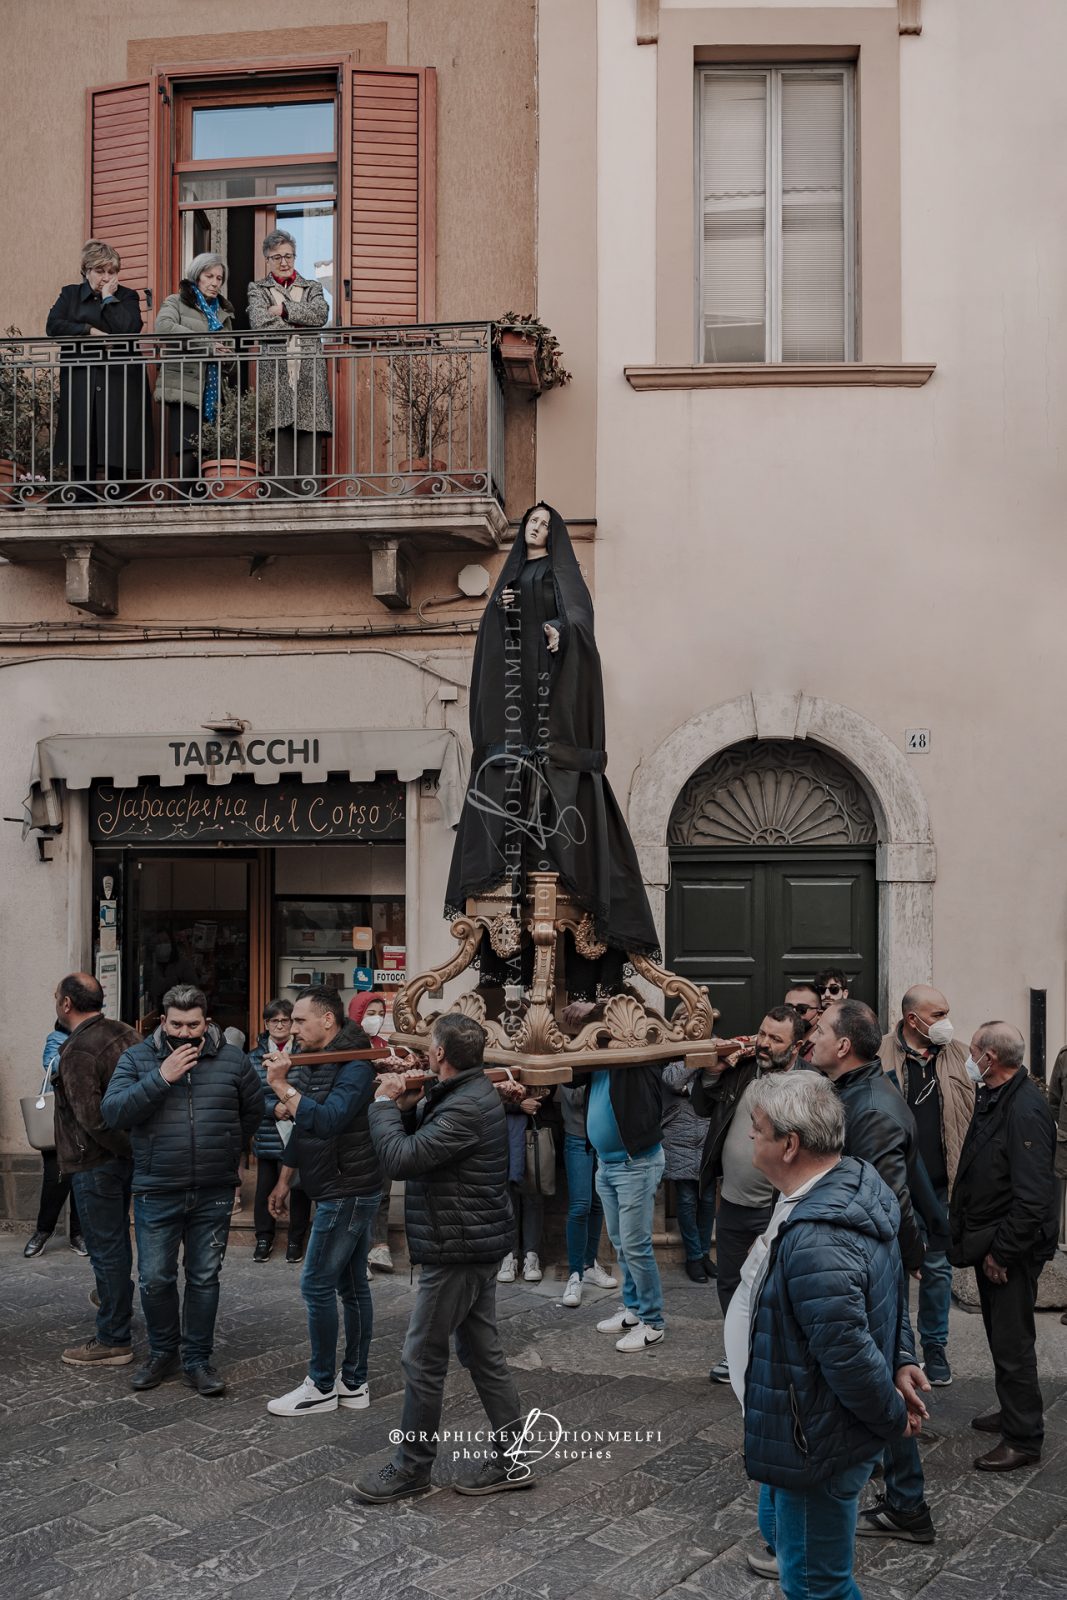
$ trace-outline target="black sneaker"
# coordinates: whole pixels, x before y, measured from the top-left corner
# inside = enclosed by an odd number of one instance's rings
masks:
[[[717,1269],[716,1264],[708,1254],[705,1254],[702,1259],[707,1278],[713,1280],[717,1279]]]
[[[952,1385],[952,1372],[943,1346],[932,1344],[924,1346],[924,1368],[931,1385],[940,1387]]]
[[[72,1251],[84,1258],[88,1258],[89,1252],[83,1237],[79,1234],[74,1234],[70,1236],[69,1245]]]
[[[52,1235],[48,1232],[36,1231],[26,1243],[23,1253],[25,1258],[33,1258],[41,1253]]]
[[[432,1487],[429,1471],[397,1468],[391,1461],[379,1470],[368,1472],[354,1484],[354,1492],[360,1500],[371,1503],[386,1503],[426,1491]]]
[[[298,1264],[303,1261],[305,1254],[305,1240],[303,1236],[295,1237],[291,1236],[288,1241],[285,1260],[291,1264]]]
[[[253,1258],[253,1263],[262,1263],[269,1260],[272,1252],[273,1240],[268,1236],[257,1236]]]
[[[890,1507],[884,1496],[880,1496],[872,1507],[859,1513],[856,1536],[870,1536],[893,1537],[925,1545],[934,1542],[936,1534],[928,1506],[924,1502],[914,1511],[897,1510]]]
[[[702,1258],[688,1259],[685,1263],[685,1271],[691,1281],[702,1284],[708,1282],[705,1266]]]
[[[176,1351],[160,1356],[150,1356],[146,1362],[134,1375],[131,1381],[131,1388],[137,1391],[146,1391],[158,1386],[166,1379],[177,1373],[180,1367],[179,1355]]]
[[[455,1492],[470,1496],[484,1496],[504,1491],[529,1489],[535,1485],[532,1476],[508,1477],[509,1468],[506,1459],[494,1454],[479,1461],[461,1463],[457,1469],[453,1485]]]
[[[204,1363],[185,1369],[185,1381],[203,1397],[217,1397],[225,1394],[226,1388],[225,1380],[221,1376],[210,1364]]]

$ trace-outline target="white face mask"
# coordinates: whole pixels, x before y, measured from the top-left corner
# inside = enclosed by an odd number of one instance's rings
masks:
[[[379,1033],[382,1027],[384,1020],[382,1016],[376,1014],[365,1016],[362,1025],[363,1029],[368,1036],[373,1037]]]
[[[939,1046],[944,1046],[951,1042],[954,1036],[954,1029],[951,1020],[946,1017],[938,1020],[930,1025],[927,1036],[932,1044]]]
[[[986,1073],[980,1067],[979,1063],[969,1056],[965,1064],[965,1069],[969,1078],[976,1084],[983,1084]]]

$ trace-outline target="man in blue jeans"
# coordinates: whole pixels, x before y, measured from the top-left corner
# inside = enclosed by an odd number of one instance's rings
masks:
[[[300,990],[292,1011],[293,1051],[264,1057],[268,1086],[279,1099],[275,1114],[281,1128],[292,1129],[284,1148],[279,1179],[268,1200],[272,1216],[284,1220],[294,1172],[299,1171],[301,1188],[317,1204],[301,1279],[301,1291],[306,1304],[311,1352],[307,1377],[293,1390],[267,1403],[274,1416],[300,1417],[369,1406],[368,1361],[374,1318],[366,1263],[382,1191],[382,1178],[368,1126],[368,1108],[374,1092],[375,1070],[368,1061],[301,1064],[301,1053],[370,1050],[371,1040],[358,1024],[346,1021],[339,993],[321,985]],[[339,1298],[344,1312],[345,1346],[340,1372],[336,1368]]]
[[[615,1348],[623,1353],[640,1352],[661,1341],[665,1335],[662,1287],[652,1245],[654,1200],[666,1164],[662,1145],[663,1063],[653,1063],[622,1068],[596,1069],[590,1073],[586,1107],[586,1138],[597,1155],[596,1188],[603,1207],[605,1223],[623,1273],[623,1306],[613,1315],[597,1323],[598,1332],[618,1335]],[[574,1001],[561,1013],[564,1027],[576,1031],[591,1019],[603,1016],[608,1002]]]
[[[120,1057],[139,1038],[132,1028],[102,1015],[103,991],[93,976],[78,971],[62,979],[55,992],[56,1014],[68,1030],[54,1073],[56,1154],[60,1173],[70,1176],[72,1193],[95,1276],[98,1308],[95,1336],[62,1352],[64,1363],[85,1367],[126,1365],[132,1361],[131,1329],[133,1284],[129,1218],[133,1165],[127,1136],[108,1127],[101,1115],[101,1100]]]
[[[779,1197],[767,1228],[752,1246],[726,1316],[725,1339],[731,1380],[744,1408],[745,1470],[761,1486],[759,1524],[774,1565],[749,1557],[753,1571],[777,1577],[786,1600],[861,1600],[852,1572],[859,1497],[887,1440],[917,1434],[927,1413],[921,1394],[930,1385],[915,1362],[898,1241],[899,1202],[871,1164],[843,1156],[846,1111],[831,1085],[812,1072],[765,1075],[753,1085],[749,1103],[752,1159]]]
[[[153,1389],[180,1369],[201,1396],[212,1398],[225,1394],[225,1382],[211,1363],[219,1292],[219,1276],[226,1249],[240,1155],[263,1115],[263,1092],[256,1073],[243,1052],[224,1042],[218,1027],[208,1021],[206,996],[192,985],[176,985],[162,997],[163,1022],[153,1035],[123,1052],[104,1095],[100,1111],[108,1127],[129,1132],[134,1159],[133,1194],[141,1302],[149,1337],[150,1356],[130,1382],[136,1391]],[[177,1282],[179,1253],[184,1247],[185,1303],[180,1303]]]

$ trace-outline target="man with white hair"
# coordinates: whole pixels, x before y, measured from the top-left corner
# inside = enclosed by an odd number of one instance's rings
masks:
[[[975,1430],[999,1435],[1001,1442],[974,1460],[978,1470],[1004,1472],[1031,1465],[1040,1457],[1044,1434],[1043,1402],[1037,1374],[1034,1313],[1039,1275],[1056,1250],[1058,1223],[1054,1169],[1056,1127],[1044,1096],[1023,1065],[1025,1048],[1020,1031],[1002,1020],[982,1024],[972,1036],[966,1071],[978,1088],[974,1115],[962,1149],[950,1210],[951,1262],[974,1267],[984,1324],[993,1361],[999,1409],[971,1420]]]
[[[761,1486],[759,1522],[770,1555],[748,1558],[754,1572],[777,1577],[786,1600],[801,1600],[815,1593],[855,1594],[851,1576],[859,1497],[888,1440],[919,1431],[926,1412],[920,1392],[930,1386],[915,1362],[898,1241],[899,1209],[896,1198],[871,1164],[844,1156],[845,1111],[831,1084],[812,1072],[769,1075],[754,1083],[750,1101],[752,1160],[780,1195],[768,1227],[752,1248],[727,1315],[726,1342],[731,1379],[745,1410],[745,1468]]]

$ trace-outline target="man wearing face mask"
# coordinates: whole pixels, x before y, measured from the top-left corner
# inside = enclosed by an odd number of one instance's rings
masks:
[[[1024,1041],[1018,1030],[1004,1021],[984,1023],[973,1035],[965,1071],[978,1087],[974,1115],[962,1149],[951,1202],[949,1258],[955,1266],[974,1266],[984,1324],[994,1366],[999,1409],[971,1420],[975,1430],[1000,1436],[1001,1442],[973,1462],[978,1470],[1004,1472],[1031,1465],[1040,1458],[1044,1433],[1043,1402],[1037,1374],[1034,1313],[1039,1275],[1056,1251],[1058,1223],[1054,1169],[1055,1123],[1042,1092],[1024,1068]]]
[[[964,1141],[974,1109],[974,1088],[965,1071],[966,1050],[954,1039],[948,1001],[943,993],[928,985],[915,985],[904,994],[899,1025],[884,1036],[878,1053],[884,1070],[896,1084],[915,1117],[919,1151],[941,1209],[946,1211]],[[953,1380],[946,1354],[953,1271],[939,1239],[928,1242],[919,1289],[917,1329],[922,1344],[927,1375],[934,1386],[947,1386]]]
[[[775,1194],[766,1177],[753,1166],[750,1134],[752,1085],[766,1073],[790,1071],[797,1065],[802,1022],[799,1013],[791,1006],[772,1007],[759,1026],[752,1053],[719,1060],[713,1071],[704,1071],[693,1078],[691,1096],[696,1115],[711,1118],[702,1153],[699,1183],[701,1193],[721,1179],[716,1228],[717,1290],[724,1317],[740,1281],[742,1267],[752,1245],[769,1225]],[[728,1384],[731,1378],[725,1356],[711,1368],[710,1382]]]

